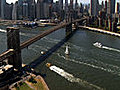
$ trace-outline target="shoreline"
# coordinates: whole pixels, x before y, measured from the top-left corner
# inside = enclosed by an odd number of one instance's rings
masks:
[[[120,37],[120,34],[118,33],[113,32],[102,29],[90,27],[84,26],[80,26],[78,27],[84,30],[85,29],[96,32],[102,33],[114,36],[119,37]]]
[[[38,88],[40,89],[40,88],[42,89],[43,88],[44,90],[49,90],[48,86],[42,76],[33,74],[31,72],[30,75],[27,76],[26,77],[22,77],[22,79],[20,81],[18,81],[10,85],[9,88],[10,90],[18,90],[16,88],[19,88],[22,87],[23,83],[25,83],[27,85],[27,87],[33,90],[35,89],[35,90],[38,90]],[[32,76],[34,79],[33,82],[34,82],[34,80],[35,80],[36,83],[33,83],[29,81]],[[41,85],[44,86],[41,88]],[[17,84],[17,87],[16,87]],[[37,84],[35,85],[35,84]],[[21,83],[22,83],[22,84]],[[41,84],[40,83],[41,83]],[[39,85],[40,85],[40,86]]]
[[[22,76],[21,75],[21,79],[16,81],[16,82],[13,83],[9,85],[7,85],[4,87],[2,87],[10,90],[17,90],[17,88],[23,88],[23,86],[27,87],[33,90],[43,89],[44,90],[49,90],[49,88],[47,84],[42,76],[31,72],[26,72],[28,71],[24,72],[26,74]],[[23,64],[22,63],[22,67],[25,67],[27,65]],[[32,69],[30,70],[34,71],[34,69]],[[9,87],[6,87],[7,86]]]

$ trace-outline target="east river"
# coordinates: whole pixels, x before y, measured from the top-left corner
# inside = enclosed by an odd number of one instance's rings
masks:
[[[48,58],[42,63],[35,68],[36,71],[42,73],[40,74],[44,74],[44,78],[50,90],[99,90],[103,89],[108,90],[120,90],[120,38],[113,36],[108,35],[94,32],[85,30],[78,29],[75,33],[71,38]],[[37,59],[41,56],[41,51],[45,52],[52,47],[58,43],[63,39],[65,38],[65,30],[61,29],[47,36],[36,42],[27,48],[25,48],[22,52],[22,59],[24,64],[28,64],[33,61]],[[22,29],[20,30],[21,42],[25,41],[27,39],[45,31],[48,27],[46,28],[38,28],[33,30],[27,29]],[[0,26],[0,53],[1,53],[7,49],[6,43],[7,45],[6,39],[5,26]],[[96,42],[100,42],[105,48],[99,48],[92,45]],[[66,45],[69,45],[69,50],[70,54],[66,57],[65,52]],[[50,68],[46,67],[46,63],[50,62],[52,65]]]

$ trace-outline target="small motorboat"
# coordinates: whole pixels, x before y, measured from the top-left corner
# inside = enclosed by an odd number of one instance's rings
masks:
[[[46,53],[43,51],[41,51],[42,56],[44,54]]]
[[[99,48],[102,48],[102,44],[98,42],[94,43],[93,45]]]

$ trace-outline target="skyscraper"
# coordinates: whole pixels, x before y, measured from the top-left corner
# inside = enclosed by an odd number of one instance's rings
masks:
[[[79,8],[78,7],[78,0],[75,0],[75,9]]]
[[[108,5],[108,13],[110,16],[115,13],[115,0],[109,0]]]
[[[102,0],[102,9],[104,9],[104,2]]]
[[[13,6],[12,15],[12,20],[17,20],[17,7],[16,2]]]
[[[98,0],[91,0],[90,5],[90,15],[93,16],[97,16],[99,11],[98,8],[99,8],[99,4]]]
[[[22,19],[23,17],[23,0],[18,0],[17,13],[17,19]]]
[[[60,11],[61,10],[63,10],[63,0],[59,0]]]
[[[30,20],[34,20],[35,18],[35,14],[36,10],[35,5],[36,5],[35,0],[30,0],[32,1],[29,6],[29,18]]]
[[[120,8],[119,9],[120,5],[117,1],[116,12],[118,14],[119,14]]]
[[[5,19],[5,10],[6,0],[1,0],[1,18],[4,19]]]
[[[23,1],[24,0],[18,0],[18,4],[21,5],[22,5]]]
[[[45,18],[44,17],[44,9],[43,0],[38,0],[37,2],[36,11],[37,15],[37,19]]]
[[[1,0],[0,1],[0,18],[1,16]]]
[[[107,14],[107,0],[105,0],[105,11]]]
[[[72,11],[73,7],[73,0],[70,0],[70,8]]]
[[[65,0],[65,10],[67,13],[68,9],[68,0]]]
[[[28,4],[26,0],[23,2],[23,19],[28,19]]]

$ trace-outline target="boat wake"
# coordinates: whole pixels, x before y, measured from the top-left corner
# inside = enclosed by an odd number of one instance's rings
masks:
[[[85,65],[93,68],[100,69],[100,70],[108,72],[115,75],[120,76],[120,67],[113,65],[104,63],[100,61],[92,60],[88,61],[88,60],[81,61],[81,58],[79,58],[79,61],[78,61],[74,59],[67,58],[67,61],[73,62],[73,63]],[[62,59],[66,59],[66,57],[59,54],[58,55],[58,56],[64,58]]]
[[[102,48],[108,50],[119,52],[120,52],[120,50],[113,48],[105,46],[104,47],[101,43],[97,42],[93,44],[95,47]]]
[[[79,83],[81,86],[86,87],[93,90],[101,90],[101,88],[95,85],[91,84],[86,81],[79,79],[81,78],[76,78],[71,74],[56,66],[53,66],[49,67],[50,70],[55,72],[66,79],[71,82]]]
[[[29,37],[33,36],[37,35],[35,34],[24,33],[20,32],[20,35]],[[3,29],[0,29],[0,32],[5,33],[7,33],[7,31]]]
[[[0,28],[0,32],[6,33],[8,31],[1,29]]]
[[[118,52],[120,52],[120,50],[113,48],[108,47],[106,46],[101,47],[104,49],[115,51]]]

